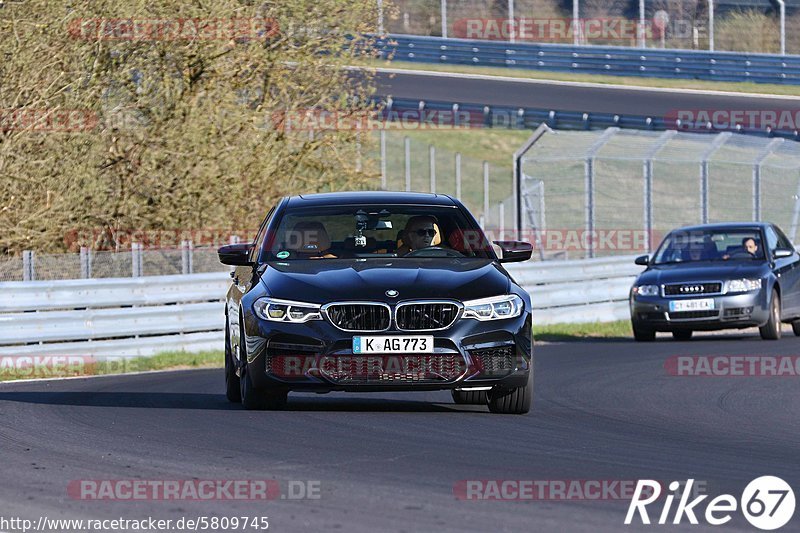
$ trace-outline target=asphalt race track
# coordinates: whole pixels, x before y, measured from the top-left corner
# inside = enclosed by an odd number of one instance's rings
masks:
[[[599,86],[595,84],[576,84],[530,80],[490,79],[477,79],[450,74],[398,72],[383,70],[376,74],[377,95],[401,98],[493,105],[514,106],[570,111],[625,114],[647,116],[663,116],[678,110],[724,110],[728,111],[751,110],[800,110],[800,98],[693,92],[674,89],[670,90],[645,89],[617,86]]]
[[[653,344],[636,344],[629,340],[543,344],[537,347],[535,410],[528,416],[491,415],[484,407],[452,405],[448,393],[290,395],[289,411],[248,412],[224,400],[222,370],[201,370],[29,383],[0,383],[0,448],[2,455],[0,494],[4,516],[95,518],[173,518],[201,516],[269,516],[270,531],[566,531],[675,530],[676,526],[622,526],[628,501],[469,501],[454,497],[454,485],[461,480],[634,480],[642,478],[665,480],[703,479],[711,497],[727,492],[738,498],[748,481],[763,475],[779,475],[795,488],[800,486],[800,397],[798,377],[674,377],[666,374],[663,363],[673,355],[796,355],[800,342],[794,335],[774,343],[735,333],[721,336],[701,336],[688,343],[664,338]],[[263,479],[320,481],[319,500],[230,501],[84,501],[66,496],[72,479]],[[683,526],[681,530],[754,530],[738,512],[726,527]],[[798,514],[782,531],[800,529]],[[656,520],[660,506],[650,514]]]

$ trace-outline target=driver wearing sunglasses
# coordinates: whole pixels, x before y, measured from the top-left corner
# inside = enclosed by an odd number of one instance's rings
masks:
[[[402,233],[402,244],[397,251],[397,255],[401,256],[413,251],[437,245],[441,242],[436,218],[431,216],[414,216],[409,219]]]

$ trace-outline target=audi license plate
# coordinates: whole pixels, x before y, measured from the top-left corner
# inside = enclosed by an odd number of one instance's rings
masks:
[[[715,309],[715,302],[713,298],[708,298],[706,299],[695,299],[675,301],[670,301],[669,306],[670,312],[695,311],[710,310]]]
[[[376,354],[399,353],[434,353],[434,336],[355,336],[353,339],[353,354]]]

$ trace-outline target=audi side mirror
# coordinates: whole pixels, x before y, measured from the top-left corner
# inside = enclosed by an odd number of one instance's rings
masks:
[[[783,248],[779,248],[775,250],[774,254],[774,258],[778,259],[783,258],[792,257],[790,256],[794,255],[794,251],[790,249]]]
[[[647,255],[643,255],[638,257],[634,260],[636,265],[644,266],[648,266],[649,264],[649,256]]]

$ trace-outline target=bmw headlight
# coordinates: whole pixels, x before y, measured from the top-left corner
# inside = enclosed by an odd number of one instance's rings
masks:
[[[646,296],[659,296],[659,285],[641,285],[633,287],[633,292],[635,295]]]
[[[505,295],[494,297],[486,298],[464,302],[464,318],[473,318],[482,321],[494,320],[512,318],[520,316],[524,307],[524,303],[520,297],[516,295]]]
[[[729,280],[727,286],[727,293],[742,292],[749,292],[761,289],[762,285],[762,279],[748,279],[743,279]]]
[[[282,322],[303,323],[312,320],[322,320],[320,309],[320,305],[316,304],[299,302],[264,297],[257,300],[253,305],[255,314],[260,318],[269,321]]]

